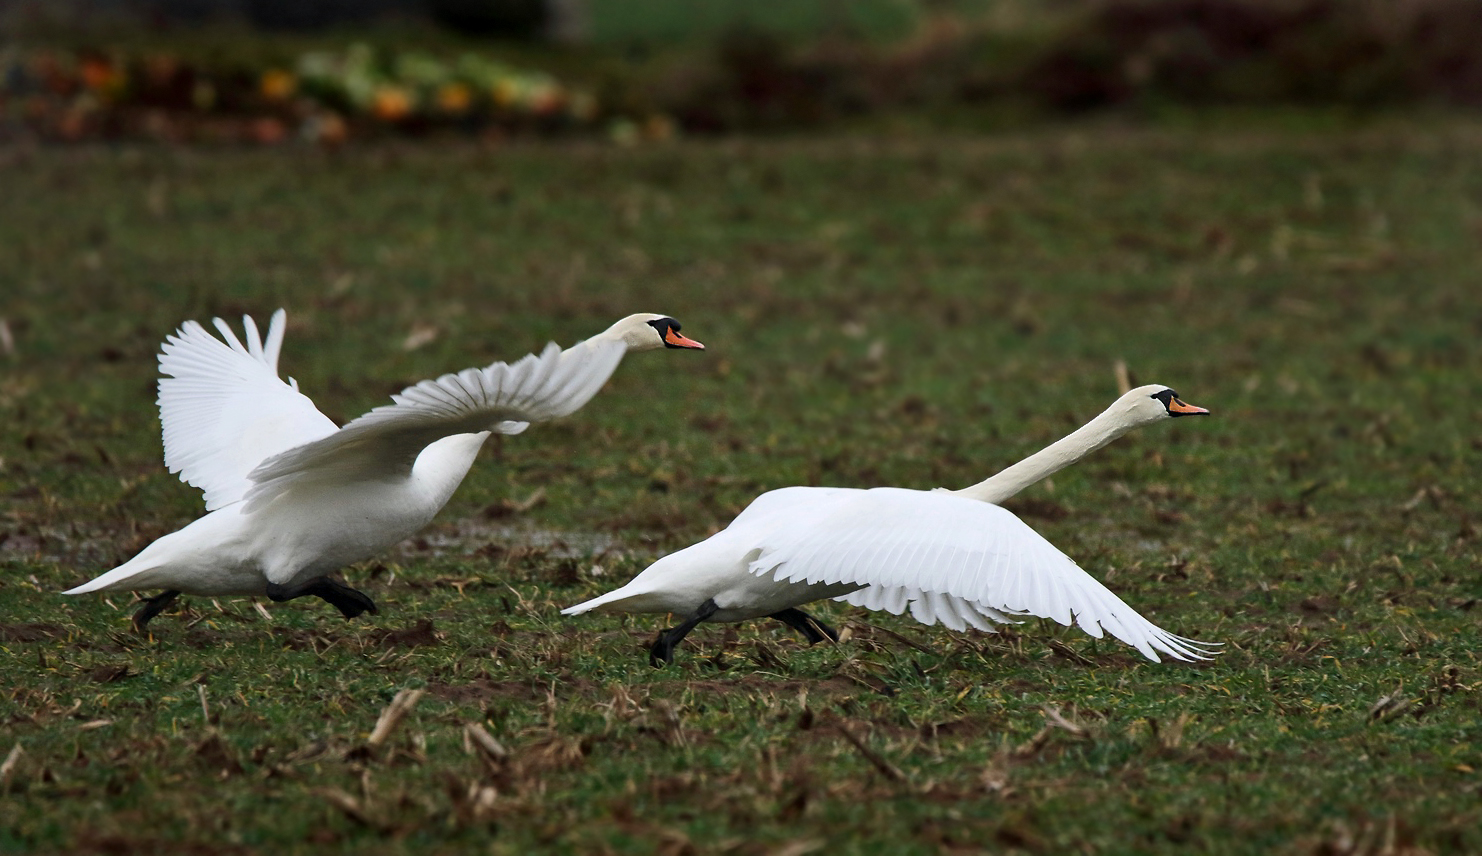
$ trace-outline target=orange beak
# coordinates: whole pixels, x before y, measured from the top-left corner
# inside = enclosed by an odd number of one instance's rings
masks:
[[[1171,414],[1176,416],[1189,415],[1209,415],[1210,411],[1204,408],[1190,405],[1175,397],[1171,399],[1168,409]]]
[[[698,341],[689,338],[669,327],[665,334],[665,342],[672,347],[691,349],[704,350],[705,346]]]

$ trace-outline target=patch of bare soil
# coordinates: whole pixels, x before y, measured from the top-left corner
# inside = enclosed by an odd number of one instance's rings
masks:
[[[249,848],[219,841],[205,842],[175,841],[159,838],[116,835],[98,835],[85,832],[77,838],[68,852],[76,856],[130,856],[144,853],[155,854],[159,856],[232,856],[236,854],[250,854],[254,852]]]
[[[26,623],[24,624],[0,624],[0,640],[11,642],[31,642],[51,638],[65,638],[67,634],[66,630],[59,625],[48,623]]]
[[[309,649],[317,651],[324,650],[339,637],[331,637],[313,630],[275,626],[271,631],[274,636],[278,638],[283,646],[291,650],[300,650]]]
[[[430,619],[421,619],[410,627],[394,630],[376,630],[370,634],[372,639],[385,648],[405,647],[410,648],[435,645],[441,643],[441,637]]]

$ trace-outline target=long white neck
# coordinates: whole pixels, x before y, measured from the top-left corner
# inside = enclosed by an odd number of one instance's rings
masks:
[[[1135,427],[1114,405],[1088,423],[1055,443],[983,481],[970,487],[949,492],[969,498],[997,505],[1033,484],[1077,462],[1087,455],[1105,446]]]
[[[619,342],[625,345],[629,352],[659,348],[663,344],[654,328],[647,326],[647,321],[661,317],[657,315],[634,314],[621,319],[603,331],[594,335],[570,349],[610,342]]]
[[[625,341],[625,336],[624,331],[618,329],[618,325],[614,325],[571,347],[577,347],[584,344],[612,341],[617,341],[621,342]]]

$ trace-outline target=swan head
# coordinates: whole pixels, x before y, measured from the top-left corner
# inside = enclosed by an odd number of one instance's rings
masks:
[[[1125,421],[1133,425],[1150,424],[1167,418],[1197,415],[1210,415],[1207,409],[1188,404],[1180,399],[1177,392],[1171,388],[1160,384],[1152,384],[1136,388],[1123,395],[1112,407],[1120,411]]]
[[[630,352],[653,350],[661,348],[703,350],[705,346],[698,341],[682,335],[680,322],[669,316],[650,313],[638,313],[622,319],[599,336],[624,342]]]

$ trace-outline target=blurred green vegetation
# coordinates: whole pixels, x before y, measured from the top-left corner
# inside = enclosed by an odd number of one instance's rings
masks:
[[[1358,112],[1482,106],[1482,41],[1470,37],[1482,27],[1482,6],[1470,0],[1414,0],[1400,5],[1329,0],[1103,0],[1050,4],[1013,0],[811,2],[757,5],[736,0],[599,2],[588,4],[587,37],[560,44],[472,39],[415,19],[266,37],[227,25],[198,28],[38,27],[11,43],[108,49],[145,56],[162,53],[209,70],[257,75],[270,68],[293,68],[307,51],[341,51],[357,41],[391,57],[414,53],[451,60],[471,51],[490,61],[553,74],[562,83],[594,95],[603,115],[628,120],[665,116],[691,132],[769,131],[870,126],[899,122],[945,127],[1005,127],[1096,111],[1143,119],[1167,111],[1238,107],[1315,109]]]
[[[862,0],[856,3],[833,0],[761,5],[740,0],[698,0],[692,3],[681,0],[599,0],[586,4],[587,34],[592,43],[626,45],[679,43],[715,39],[734,29],[753,29],[792,39],[809,40],[831,35],[882,41],[906,37],[919,25],[926,12],[926,5],[906,0]]]

